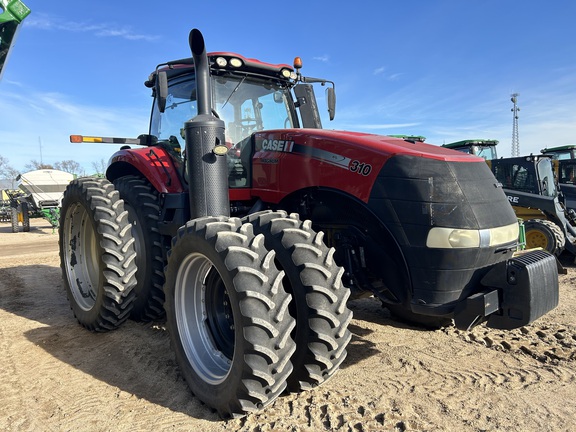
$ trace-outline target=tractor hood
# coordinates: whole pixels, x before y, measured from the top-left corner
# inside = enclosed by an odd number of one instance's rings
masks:
[[[311,129],[288,129],[268,131],[256,134],[257,142],[271,138],[275,139],[278,134],[282,135],[282,139],[292,141],[296,144],[315,147],[320,147],[327,151],[331,146],[338,146],[342,145],[362,151],[373,152],[385,157],[402,154],[440,160],[450,161],[473,162],[483,161],[484,159],[446,148],[416,141],[416,142],[389,136],[357,132],[333,130]]]
[[[276,203],[278,199],[268,194],[279,193],[278,197],[287,195],[294,191],[312,187],[321,187],[332,188],[346,192],[365,202],[369,199],[372,188],[380,171],[390,158],[402,156],[455,163],[481,163],[486,165],[483,159],[456,151],[420,142],[409,142],[399,138],[356,132],[334,131],[315,129],[286,129],[259,132],[253,135],[254,154],[253,159],[253,180],[252,185],[257,195]]]

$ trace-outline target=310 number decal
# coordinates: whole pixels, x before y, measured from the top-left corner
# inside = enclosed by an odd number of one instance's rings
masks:
[[[364,176],[368,176],[371,172],[373,167],[369,164],[360,162],[361,161],[353,160],[350,164],[349,168],[351,172],[354,172]]]

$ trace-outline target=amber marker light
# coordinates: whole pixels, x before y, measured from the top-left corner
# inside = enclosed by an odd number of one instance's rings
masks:
[[[299,69],[302,68],[302,61],[300,57],[295,57],[294,62],[293,64],[295,69]]]
[[[70,142],[73,143],[103,143],[105,142],[103,138],[101,137],[84,136],[80,135],[70,135]]]
[[[83,136],[83,141],[81,142],[96,143],[102,143],[104,142],[102,138],[101,137],[97,137]]]

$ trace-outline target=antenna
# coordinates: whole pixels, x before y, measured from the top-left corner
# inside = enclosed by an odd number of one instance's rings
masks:
[[[513,93],[511,96],[511,100],[513,103],[513,107],[511,110],[513,113],[513,124],[512,139],[511,156],[516,157],[520,156],[520,150],[518,130],[518,117],[519,119],[518,113],[520,109],[517,105],[517,97],[520,95],[517,93]]]

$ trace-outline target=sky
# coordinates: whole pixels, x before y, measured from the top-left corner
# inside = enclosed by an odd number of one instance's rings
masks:
[[[303,59],[302,75],[329,79],[336,83],[337,107],[335,120],[322,119],[324,128],[387,134],[425,135],[426,142],[437,145],[467,139],[498,139],[499,156],[510,157],[513,119],[511,93],[518,93],[520,154],[537,153],[546,146],[576,144],[576,2],[572,0],[371,0],[357,1],[309,0],[305,3],[257,1],[193,1],[147,2],[128,0],[72,1],[22,0],[33,11],[24,22],[0,84],[0,153],[16,171],[24,172],[32,160],[48,164],[66,160],[76,160],[88,175],[94,172],[93,166],[106,162],[119,146],[69,143],[70,134],[125,137],[134,137],[147,132],[152,99],[143,83],[158,63],[191,56],[187,36],[193,27],[203,32],[208,51],[230,51],[267,62],[292,64],[295,55]]]

